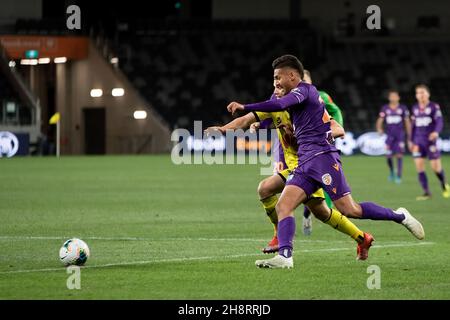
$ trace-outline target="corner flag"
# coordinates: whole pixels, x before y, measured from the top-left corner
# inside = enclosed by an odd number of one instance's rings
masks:
[[[50,124],[57,124],[59,122],[60,118],[60,114],[61,113],[57,112],[50,118],[49,123]]]

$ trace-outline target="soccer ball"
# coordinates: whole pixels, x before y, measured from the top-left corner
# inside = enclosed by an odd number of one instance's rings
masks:
[[[73,265],[84,265],[89,257],[90,256],[90,252],[89,248],[85,242],[81,240],[76,238],[72,238],[64,242],[64,243],[59,252],[60,261],[66,266]]]

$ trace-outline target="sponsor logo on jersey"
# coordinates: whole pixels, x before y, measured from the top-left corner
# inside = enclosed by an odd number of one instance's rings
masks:
[[[421,117],[415,118],[415,125],[418,127],[424,127],[429,126],[432,122],[433,121],[431,117],[427,116],[423,117]]]

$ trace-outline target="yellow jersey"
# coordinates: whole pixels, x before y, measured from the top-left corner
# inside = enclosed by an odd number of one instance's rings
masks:
[[[295,138],[293,135],[293,131],[292,123],[290,118],[290,114],[286,111],[282,111],[278,112],[254,112],[255,116],[259,122],[271,118],[276,128],[278,137],[283,150],[285,162],[291,172],[297,167],[298,163],[298,157],[297,153],[298,149]]]

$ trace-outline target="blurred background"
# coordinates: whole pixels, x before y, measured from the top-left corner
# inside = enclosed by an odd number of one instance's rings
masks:
[[[374,130],[379,109],[386,101],[387,89],[397,89],[408,108],[414,103],[414,84],[425,83],[431,88],[431,99],[440,104],[444,115],[446,132],[450,131],[450,3],[446,0],[415,1],[405,0],[315,0],[195,0],[137,1],[99,1],[1,0],[0,9],[0,155],[52,155],[57,152],[57,135],[61,142],[59,151],[62,155],[83,154],[142,154],[171,152],[171,132],[178,127],[193,130],[194,120],[203,120],[203,127],[225,123],[231,119],[225,108],[229,101],[254,102],[267,99],[273,93],[271,61],[281,54],[295,54],[311,72],[314,84],[329,93],[335,102],[343,111],[345,127],[351,138]],[[381,30],[368,30],[366,23],[370,15],[365,11],[373,3],[381,8]],[[450,141],[444,133],[440,147],[450,153]],[[59,117],[50,124],[49,119],[57,113]]]

